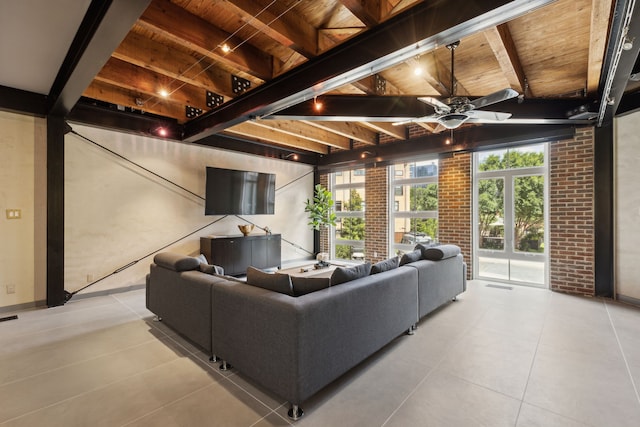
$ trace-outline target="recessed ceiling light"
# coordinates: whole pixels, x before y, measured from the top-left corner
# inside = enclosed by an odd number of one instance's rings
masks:
[[[231,50],[230,46],[226,43],[222,45],[221,48],[224,53],[229,53]]]
[[[169,92],[167,90],[163,88],[164,89],[160,89],[159,93],[161,97],[167,98],[169,96]]]

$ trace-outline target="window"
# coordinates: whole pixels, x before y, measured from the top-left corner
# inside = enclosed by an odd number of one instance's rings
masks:
[[[337,219],[333,235],[330,241],[332,257],[336,259],[357,260],[364,260],[365,226],[365,169],[360,169],[348,171],[343,171],[339,176],[336,172],[330,175],[330,185],[335,203]]]
[[[413,250],[417,243],[431,243],[437,241],[438,227],[438,160],[425,160],[424,161],[400,163],[390,166],[389,183],[393,209],[390,213],[391,245],[391,253],[400,254]]]

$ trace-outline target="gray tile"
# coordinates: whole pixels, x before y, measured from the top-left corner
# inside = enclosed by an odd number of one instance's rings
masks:
[[[537,354],[525,395],[524,401],[536,406],[572,419],[598,426],[613,425],[621,427],[640,425],[640,406],[625,365],[621,357],[616,361],[611,359],[604,361],[590,354],[586,354],[540,345]]]
[[[524,403],[521,408],[516,427],[595,427],[595,426],[570,419],[534,406]]]
[[[514,427],[520,404],[520,401],[468,382],[441,371],[436,371],[425,380],[410,397],[390,418],[383,426],[390,427],[422,426],[437,427],[446,427],[457,426],[472,427],[476,426],[509,427]]]
[[[510,396],[517,399],[522,398],[530,371],[537,344],[536,340],[517,338],[513,335],[502,334],[479,328],[475,328],[463,337],[447,355],[446,359],[438,368],[470,382]]]
[[[215,383],[186,395],[171,403],[145,416],[126,424],[126,426],[142,427],[146,426],[153,427],[157,426],[174,427],[208,426],[217,427],[249,426],[262,420],[271,413],[269,409],[232,383],[225,381],[220,383]]]
[[[395,358],[393,347],[387,347],[319,392],[302,405],[305,415],[295,424],[301,426],[377,426],[382,424],[431,370],[429,367]],[[282,417],[286,417],[288,406],[284,406],[277,411]]]
[[[189,394],[214,384],[211,376],[190,360],[184,357],[176,360],[119,381],[105,385],[104,387],[58,403],[9,421],[5,426],[31,426],[40,425],[68,427],[75,426],[107,426],[122,425],[155,411],[180,399]]]

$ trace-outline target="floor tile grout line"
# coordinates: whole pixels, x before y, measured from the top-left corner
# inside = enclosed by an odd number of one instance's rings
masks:
[[[457,340],[448,347],[446,352],[444,353],[430,370],[407,395],[398,405],[381,425],[381,427],[384,427],[391,419],[405,404],[415,393],[420,386],[434,373],[443,362],[446,358],[445,356],[450,352],[452,348],[456,345],[462,340],[464,336],[468,334],[475,326],[471,326],[467,327]],[[484,316],[489,309],[485,309],[481,316]]]
[[[50,369],[30,375],[4,383],[0,383],[0,388],[17,383],[43,375],[63,369],[75,366],[83,363],[93,361],[105,357],[109,356],[109,357],[121,352],[152,343],[159,339],[155,337],[142,342],[141,342],[116,350],[85,359],[80,360],[70,363],[63,365],[59,365],[54,368]]]
[[[117,384],[132,378],[140,376],[146,373],[172,363],[174,363],[181,359],[176,359],[159,364],[151,368],[140,371],[132,375],[113,381],[101,385],[58,401],[27,412],[18,416],[2,421],[2,423],[7,423],[27,416],[52,407],[65,403],[97,391],[105,389],[115,384]]]
[[[168,407],[176,403],[184,400],[193,395],[213,386],[215,384],[208,384],[203,386],[184,395],[170,402],[161,405],[155,409],[150,411],[145,414],[128,421],[120,425],[123,427],[130,425],[135,422],[144,419],[144,418],[159,412]]]
[[[520,403],[516,417],[514,427],[516,427],[518,423],[522,409],[522,407],[525,402],[525,398],[533,370],[535,365],[538,352],[544,331],[544,329],[548,319],[548,314],[550,309],[552,294],[550,298],[548,298],[545,307],[544,316],[541,329],[538,338],[534,352],[529,369],[525,386],[520,399]]]
[[[634,379],[626,356],[616,328],[610,313],[607,303],[603,300],[607,314],[617,342],[619,348],[627,371],[639,405],[640,405],[640,394],[637,387]]]

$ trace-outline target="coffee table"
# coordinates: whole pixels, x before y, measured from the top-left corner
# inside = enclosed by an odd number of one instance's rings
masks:
[[[313,264],[308,264],[290,268],[281,269],[276,272],[282,274],[287,274],[291,276],[298,277],[330,277],[334,270],[339,266],[345,266],[341,264],[336,264],[330,263],[329,267],[320,268],[318,269],[314,268],[315,263]]]

